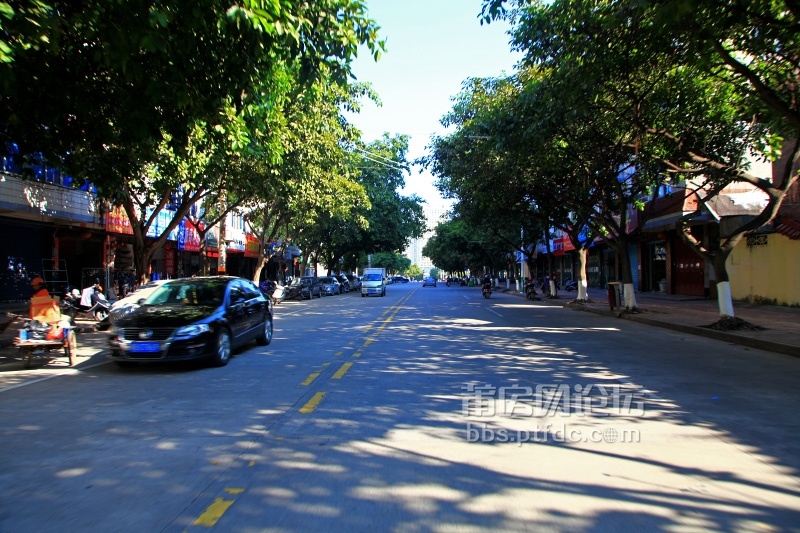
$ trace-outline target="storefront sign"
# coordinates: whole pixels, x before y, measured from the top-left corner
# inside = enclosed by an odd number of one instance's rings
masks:
[[[197,229],[193,223],[185,219],[181,221],[178,230],[178,249],[183,251],[196,252],[200,251],[200,237]],[[199,223],[200,230],[203,230],[203,224]]]
[[[106,215],[106,230],[109,232],[129,235],[133,235],[131,224],[126,212],[121,206],[114,206]],[[161,210],[147,232],[147,237],[156,238],[160,237],[172,221],[175,213],[168,210]],[[178,240],[178,228],[172,230],[168,236],[168,240],[174,241]],[[154,211],[150,208],[147,212],[147,218]]]
[[[245,244],[244,257],[255,258],[259,258],[260,248],[260,240],[256,237],[247,233],[245,236]]]
[[[120,206],[114,206],[106,215],[106,230],[109,232],[122,234],[133,235],[133,233],[129,219],[124,209]]]

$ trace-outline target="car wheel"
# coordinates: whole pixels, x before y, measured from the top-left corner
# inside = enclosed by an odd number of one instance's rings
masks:
[[[272,317],[268,316],[265,320],[262,333],[256,340],[257,344],[261,346],[265,346],[270,344],[272,339],[273,333],[273,324]]]
[[[227,329],[221,328],[217,336],[214,346],[215,351],[211,361],[214,366],[221,367],[228,364],[231,354],[231,339],[230,334]]]

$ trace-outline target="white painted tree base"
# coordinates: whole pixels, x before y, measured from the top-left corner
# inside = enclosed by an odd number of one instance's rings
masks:
[[[732,296],[729,282],[717,282],[718,304],[721,317],[722,316],[734,317],[734,312]]]
[[[623,287],[625,308],[630,310],[637,307],[633,283],[626,283]]]
[[[581,279],[578,284],[578,293],[577,300],[583,301],[588,300],[588,293],[587,288],[588,284],[586,279]]]

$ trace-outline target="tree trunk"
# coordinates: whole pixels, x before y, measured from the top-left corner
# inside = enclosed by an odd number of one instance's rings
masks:
[[[715,275],[716,281],[718,305],[721,318],[734,316],[734,312],[732,296],[726,262],[732,250],[724,248],[713,255],[712,265]]]
[[[223,276],[227,274],[226,266],[227,258],[226,228],[225,221],[223,218],[219,223],[218,256],[218,262],[217,275]]]
[[[208,251],[206,245],[206,234],[211,228],[205,228],[202,232],[197,231],[200,238],[199,248],[200,262],[200,275],[205,276],[209,275],[209,264]]]
[[[627,239],[619,239],[615,248],[620,258],[620,264],[622,271],[623,295],[625,310],[633,310],[637,308],[630,258],[628,251],[628,244]]]
[[[578,295],[576,299],[579,301],[588,301],[588,290],[587,292],[588,284],[586,271],[588,260],[588,248],[578,247],[576,249],[578,256],[578,262],[577,281]]]
[[[146,247],[143,237],[141,239],[139,235],[135,235],[133,249],[134,247],[134,264],[136,275],[136,284],[139,286],[149,281],[151,277],[150,274],[150,262],[155,249]]]
[[[260,248],[259,260],[258,261],[254,272],[253,281],[257,284],[261,283],[260,282],[261,273],[268,261],[268,259],[265,254],[263,248],[263,243]]]
[[[548,228],[544,228],[544,237],[546,252],[546,262],[547,266],[545,274],[549,280],[549,287],[550,295],[555,295],[554,284],[552,279],[553,265],[551,249],[550,242],[550,233]]]

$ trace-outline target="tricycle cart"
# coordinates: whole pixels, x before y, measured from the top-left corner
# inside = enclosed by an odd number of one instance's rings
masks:
[[[64,355],[68,358],[70,367],[75,365],[75,351],[77,347],[76,336],[73,328],[64,328],[64,332],[62,338],[49,340],[22,340],[19,338],[14,338],[14,345],[20,349],[23,359],[24,368],[30,368],[32,359],[35,351],[41,350],[47,353],[54,349],[63,349]]]

